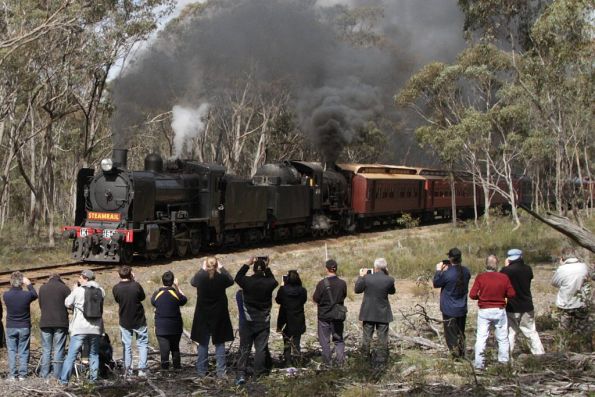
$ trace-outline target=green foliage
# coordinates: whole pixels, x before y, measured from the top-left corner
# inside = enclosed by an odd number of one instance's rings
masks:
[[[406,228],[411,228],[419,226],[419,222],[420,222],[419,218],[415,218],[408,213],[404,213],[399,219],[398,217],[397,224],[398,224]]]

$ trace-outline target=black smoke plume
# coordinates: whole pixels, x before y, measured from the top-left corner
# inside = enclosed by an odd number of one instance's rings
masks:
[[[290,0],[220,0],[206,3],[204,10],[170,24],[114,83],[113,94],[116,109],[112,122],[115,147],[127,147],[130,136],[148,116],[171,110],[177,103],[196,107],[232,87],[235,77],[249,75],[258,81],[269,83],[281,81],[289,82],[300,126],[328,161],[336,160],[345,144],[350,142],[367,121],[382,113],[385,117],[397,119],[402,116],[395,111],[392,101],[393,95],[415,70],[429,60],[451,58],[462,48],[462,19],[455,0],[368,0],[320,1]],[[376,6],[384,9],[384,16],[376,33],[384,37],[384,45],[375,47],[354,46],[341,39],[329,21],[329,15],[336,15],[348,6]],[[397,157],[412,145],[410,133],[399,131],[395,140]]]

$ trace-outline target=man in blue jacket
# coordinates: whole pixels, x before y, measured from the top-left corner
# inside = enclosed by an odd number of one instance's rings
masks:
[[[6,337],[8,353],[9,380],[15,380],[18,375],[19,380],[24,380],[28,373],[28,367],[30,352],[30,339],[31,327],[30,304],[38,298],[38,296],[29,279],[23,276],[22,272],[16,271],[11,274],[10,281],[11,288],[3,295],[4,301],[7,309],[6,330]],[[17,356],[19,361],[18,371],[17,369]],[[27,290],[22,289],[22,285],[26,286]]]
[[[468,286],[470,279],[470,273],[467,267],[462,265],[462,252],[457,248],[451,248],[448,253],[448,261],[442,261],[436,265],[436,271],[433,280],[433,284],[434,288],[441,288],[440,299],[440,309],[443,316],[444,332],[447,345],[454,357],[464,357],[465,349],[465,327],[467,311],[467,300]]]

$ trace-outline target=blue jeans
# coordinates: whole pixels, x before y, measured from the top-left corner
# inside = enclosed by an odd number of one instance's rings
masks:
[[[205,344],[198,344],[198,358],[196,364],[196,369],[199,376],[205,376],[207,372],[208,364],[208,338]],[[226,372],[226,357],[225,346],[224,342],[219,344],[215,344],[216,362],[216,373],[218,377],[223,377]]]
[[[67,384],[69,380],[74,367],[75,361],[78,354],[85,341],[88,341],[89,345],[89,376],[91,381],[96,381],[98,376],[99,362],[99,339],[100,335],[94,334],[80,334],[78,335],[71,335],[67,357],[66,357],[60,378],[60,382],[63,384]]]
[[[147,366],[148,344],[148,330],[146,326],[136,329],[127,329],[120,326],[122,344],[123,346],[124,366],[126,371],[130,370],[132,366],[132,338],[135,333],[139,357],[138,370],[145,370]]]
[[[6,328],[6,341],[8,353],[8,368],[9,376],[14,377],[26,377],[28,372],[28,366],[30,351],[29,349],[30,345],[30,328]],[[16,365],[17,355],[19,360],[19,365],[18,372]]]
[[[45,327],[41,329],[42,353],[40,368],[40,376],[44,378],[48,378],[50,371],[50,362],[53,370],[53,376],[57,379],[59,379],[61,374],[64,360],[66,340],[67,340],[68,328]],[[53,350],[53,360],[51,360],[52,352]]]

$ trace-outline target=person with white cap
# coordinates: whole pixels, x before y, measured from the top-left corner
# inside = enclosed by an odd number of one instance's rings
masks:
[[[362,353],[366,356],[370,354],[370,344],[373,336],[374,330],[376,330],[379,343],[379,348],[377,356],[379,364],[384,364],[388,358],[388,338],[389,324],[393,319],[392,311],[388,297],[389,294],[395,294],[395,282],[394,278],[388,275],[387,262],[385,258],[377,258],[374,262],[373,272],[369,274],[366,269],[360,269],[360,274],[356,281],[354,290],[356,294],[363,293],[364,295],[359,314],[359,319],[363,324]]]
[[[509,249],[506,256],[505,267],[500,271],[508,276],[517,295],[509,299],[506,306],[506,310],[508,321],[508,336],[511,354],[514,351],[516,335],[520,332],[528,339],[531,352],[535,355],[539,355],[544,354],[544,349],[535,325],[534,307],[532,299],[531,288],[531,284],[533,277],[532,268],[523,261],[523,252],[519,249]]]
[[[65,300],[65,306],[73,311],[73,315],[69,326],[70,336],[70,342],[67,356],[64,362],[60,379],[60,383],[64,385],[68,384],[74,365],[78,353],[84,343],[89,343],[89,363],[90,367],[89,376],[91,382],[95,382],[98,377],[99,365],[99,341],[100,337],[103,332],[103,324],[102,315],[105,292],[95,280],[95,276],[93,271],[87,269],[82,271],[77,282],[73,287],[72,291]]]

